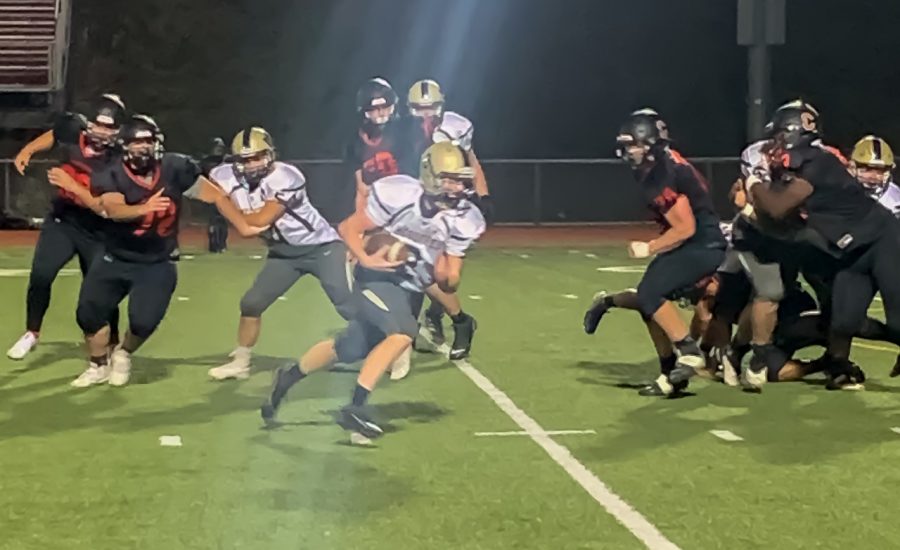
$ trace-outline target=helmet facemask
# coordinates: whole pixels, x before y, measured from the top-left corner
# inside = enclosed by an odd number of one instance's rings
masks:
[[[272,151],[261,151],[254,154],[239,156],[234,159],[233,168],[236,176],[244,181],[253,188],[257,187],[265,177],[271,173],[275,159]]]
[[[163,155],[163,148],[161,142],[148,131],[146,132],[138,132],[136,136],[123,144],[124,148],[123,159],[125,163],[133,173],[140,175],[147,175],[156,168]]]
[[[892,178],[892,167],[884,165],[870,165],[851,162],[851,172],[857,180],[864,188],[868,195],[876,199],[880,198],[887,190]]]

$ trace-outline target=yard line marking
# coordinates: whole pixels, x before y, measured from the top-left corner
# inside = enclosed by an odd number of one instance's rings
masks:
[[[468,298],[472,300],[477,301],[482,300],[482,296],[478,295],[469,295]]]
[[[726,430],[710,430],[709,433],[725,441],[732,442],[743,441],[743,438],[737,435],[730,431]]]
[[[900,434],[900,427],[894,427],[890,428],[890,430],[895,433]]]
[[[578,299],[578,296],[573,294],[564,294],[563,297],[565,298],[574,300]]]
[[[252,255],[251,254],[250,259],[256,260],[260,260],[264,257],[260,255]]]
[[[528,254],[521,254],[518,256],[522,259],[529,259],[530,257],[530,255]]]
[[[669,540],[651,523],[641,514],[616,494],[601,480],[574,457],[568,449],[550,438],[542,427],[521,409],[501,390],[464,358],[453,363],[508,416],[524,431],[529,433],[528,437],[544,450],[560,467],[611,515],[645,545],[649,550],[680,550],[678,546]],[[440,352],[446,355],[450,349],[446,343],[435,347]],[[433,342],[427,332],[420,331],[424,338],[433,345]]]
[[[596,434],[596,431],[592,429],[586,430],[554,430],[542,432],[515,431],[495,432],[475,432],[474,435],[480,437],[486,437],[495,436],[499,437],[512,436],[531,436],[540,435],[547,436],[570,435],[592,435]]]
[[[181,437],[177,435],[165,435],[159,437],[159,442],[161,446],[168,447],[182,447],[182,442]]]
[[[899,350],[883,346],[861,343],[857,342],[853,342],[853,346],[859,347],[872,350],[895,353]]]
[[[188,260],[192,260],[196,257],[192,255],[183,255],[182,254],[181,259]]]
[[[287,298],[284,296],[280,296],[276,299],[279,301],[287,301]]]
[[[598,256],[596,254],[592,253],[586,253],[584,256],[587,258],[592,259],[596,259]]]
[[[572,254],[576,254],[580,253],[580,251],[575,249],[571,249],[567,251],[569,252],[567,253]]]
[[[599,272],[620,273],[642,273],[646,270],[646,266],[608,266],[604,267],[600,267],[595,269]]]
[[[20,268],[18,269],[0,269],[0,277],[25,277],[29,276],[31,271],[30,268]],[[71,276],[80,274],[80,270],[76,269],[72,269],[63,269],[59,271],[59,275],[66,276]]]
[[[178,296],[177,299],[177,301],[185,302],[190,300],[190,298],[185,296]]]

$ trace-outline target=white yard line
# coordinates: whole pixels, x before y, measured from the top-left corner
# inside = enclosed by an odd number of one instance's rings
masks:
[[[596,434],[596,430],[554,430],[542,432],[513,431],[497,432],[475,432],[474,435],[480,437],[495,437],[518,436],[528,436],[539,435],[548,436],[571,435],[591,435]]]
[[[866,349],[894,353],[898,352],[898,349],[888,347],[857,342],[853,342],[852,345],[858,347]]]
[[[508,416],[576,482],[601,506],[650,550],[676,550],[680,548],[669,540],[651,523],[641,514],[616,494],[598,477],[575,458],[567,448],[554,441],[538,423],[521,409],[501,390],[465,359],[453,363]],[[443,354],[447,354],[450,347],[444,344],[436,348]],[[428,335],[423,330],[423,337],[430,342]]]
[[[730,442],[734,442],[743,441],[743,438],[737,435],[730,431],[726,430],[710,430],[709,433],[718,438]]]

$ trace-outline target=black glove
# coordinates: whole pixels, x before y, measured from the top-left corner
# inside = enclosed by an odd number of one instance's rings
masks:
[[[494,204],[491,195],[482,195],[477,198],[476,203],[484,218],[488,227],[494,223]]]

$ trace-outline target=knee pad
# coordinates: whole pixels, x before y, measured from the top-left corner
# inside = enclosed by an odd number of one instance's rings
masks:
[[[132,322],[129,326],[129,330],[134,336],[144,339],[149,338],[155,331],[159,324],[158,322],[156,323]]]
[[[76,314],[76,322],[84,334],[92,335],[96,333],[106,325],[108,320],[98,310],[98,308],[86,303],[81,303],[77,305]]]
[[[251,290],[243,296],[240,302],[240,311],[242,317],[252,317],[256,318],[261,317],[264,312],[271,304],[264,301],[261,296],[258,295]]]
[[[642,316],[645,320],[650,319],[665,301],[663,297],[657,293],[649,292],[644,289],[639,288],[637,298],[639,310]]]
[[[785,293],[783,282],[780,277],[776,278],[767,278],[753,281],[754,288],[757,298],[776,303],[780,302],[783,298]]]

